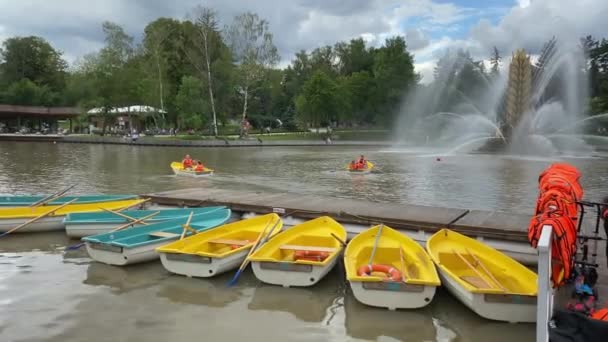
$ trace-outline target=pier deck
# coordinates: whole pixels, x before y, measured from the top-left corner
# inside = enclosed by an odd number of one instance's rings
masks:
[[[444,227],[453,220],[460,217],[451,227],[454,230],[482,237],[527,243],[526,233],[530,216],[494,211],[471,210],[425,206],[405,204],[372,202],[350,199],[334,198],[286,193],[275,193],[195,188],[143,195],[151,198],[153,202],[166,205],[194,206],[207,205],[224,205],[237,212],[252,212],[260,214],[273,212],[299,218],[312,218],[324,215],[330,216],[340,222],[367,225],[377,223],[384,223],[394,228],[427,232],[432,233]]]

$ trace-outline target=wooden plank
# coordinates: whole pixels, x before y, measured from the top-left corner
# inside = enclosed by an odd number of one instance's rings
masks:
[[[210,240],[207,242],[211,243],[222,244],[237,245],[244,246],[252,243],[252,241],[245,240],[227,239],[213,239],[215,240]]]
[[[338,250],[337,248],[326,247],[316,246],[291,245],[283,245],[278,248],[284,250],[296,250],[307,251],[328,252],[334,252]]]
[[[158,232],[154,232],[147,234],[154,237],[168,238],[173,237],[177,237],[181,235],[179,234],[172,233],[159,231]]]

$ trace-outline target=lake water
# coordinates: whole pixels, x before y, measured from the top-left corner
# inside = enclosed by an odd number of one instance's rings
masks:
[[[182,341],[195,339],[206,341],[271,341],[275,340],[310,341],[402,340],[407,341],[534,341],[534,325],[499,323],[481,319],[441,289],[431,304],[423,310],[391,311],[367,307],[356,302],[344,280],[342,267],[338,266],[316,286],[304,289],[275,287],[260,284],[248,269],[233,289],[225,287],[232,273],[211,279],[192,279],[168,274],[157,261],[123,268],[91,262],[84,250],[64,253],[62,248],[75,242],[58,233],[11,235],[0,240],[0,341]],[[321,147],[195,149],[178,148],[0,142],[0,194],[49,193],[76,183],[75,193],[143,193],[189,187],[276,191],[364,199],[380,202],[412,203],[473,209],[496,209],[531,213],[536,195],[536,183],[539,172],[552,162],[561,159],[482,155],[444,156],[432,150],[398,150],[383,148]],[[596,200],[608,193],[608,159],[600,157],[562,159],[580,167],[587,199]],[[204,180],[173,177],[168,164],[187,153],[202,160],[218,173]],[[362,153],[378,165],[378,172],[367,175],[351,175],[344,171],[345,164]]]

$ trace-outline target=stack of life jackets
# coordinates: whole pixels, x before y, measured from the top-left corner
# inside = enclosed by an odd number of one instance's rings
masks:
[[[571,276],[576,252],[576,247],[578,212],[578,202],[583,198],[583,190],[579,182],[581,174],[574,166],[564,163],[555,163],[541,173],[539,177],[539,194],[536,205],[535,214],[528,227],[528,239],[533,247],[536,248],[544,225],[551,225],[553,229],[552,252],[552,272],[551,277],[554,287],[559,287]]]

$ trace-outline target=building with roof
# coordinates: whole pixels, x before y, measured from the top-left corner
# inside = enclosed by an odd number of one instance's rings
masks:
[[[30,132],[42,131],[44,127],[51,132],[57,132],[59,127],[58,120],[69,120],[70,132],[72,129],[72,120],[77,118],[82,112],[79,107],[55,107],[29,106],[0,104],[0,132],[7,133],[13,133],[18,132],[24,129]]]

